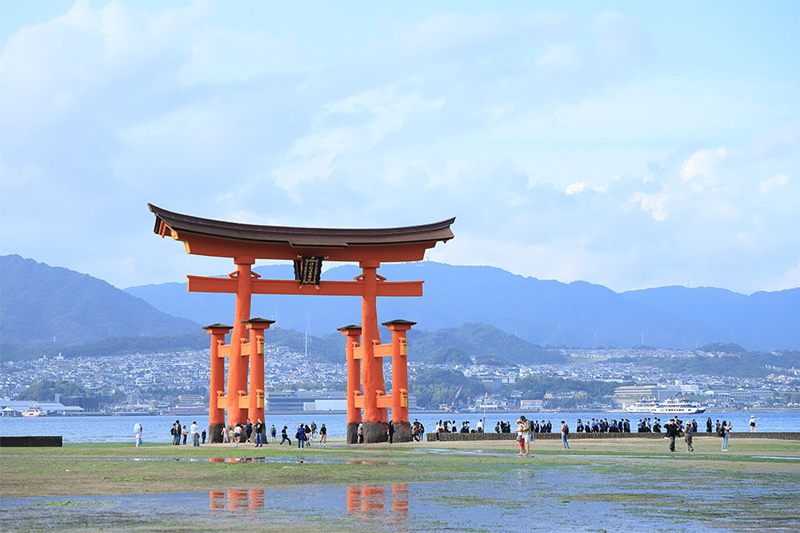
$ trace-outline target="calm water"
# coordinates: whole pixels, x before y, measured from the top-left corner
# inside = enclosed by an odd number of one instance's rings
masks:
[[[144,441],[168,443],[171,439],[169,431],[176,416],[131,416],[52,416],[40,418],[0,418],[0,436],[28,436],[61,435],[66,443],[93,442],[118,442],[133,441],[133,425],[138,422],[144,427]],[[700,432],[704,431],[706,418],[732,421],[734,432],[749,431],[748,423],[751,415],[756,416],[758,431],[800,431],[800,412],[711,412],[696,415]],[[325,422],[330,438],[344,438],[346,434],[346,414],[294,413],[296,414],[267,415],[267,428],[274,424],[279,431],[285,425],[290,428],[290,436],[294,435],[294,427],[301,422],[307,423],[316,422],[318,426]],[[636,431],[636,422],[640,418],[617,412],[593,413],[525,413],[527,418],[552,421],[554,431],[558,431],[561,420],[566,420],[574,432],[576,419],[607,418],[611,420],[626,416],[631,420],[632,431]],[[436,421],[443,419],[456,420],[459,428],[463,421],[469,421],[473,429],[481,415],[473,413],[413,413],[410,420],[416,418],[423,423],[427,431],[432,431]],[[487,413],[486,418],[488,431],[492,431],[499,420],[514,422],[521,412]],[[207,426],[207,416],[198,416],[182,418],[181,423],[189,426],[195,419],[201,429]],[[667,416],[660,416],[663,422]]]

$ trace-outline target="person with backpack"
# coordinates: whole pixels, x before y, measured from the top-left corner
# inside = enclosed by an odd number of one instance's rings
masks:
[[[721,436],[723,440],[722,445],[722,451],[727,451],[727,445],[730,433],[732,429],[732,423],[727,423],[724,419],[721,425],[719,432],[719,436]]]
[[[568,440],[569,430],[568,424],[562,420],[561,423],[561,436],[562,440],[563,448],[568,450],[569,448]]]

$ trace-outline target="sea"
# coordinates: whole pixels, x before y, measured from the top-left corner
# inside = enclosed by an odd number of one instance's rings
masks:
[[[64,443],[93,443],[134,442],[134,425],[138,423],[143,427],[143,437],[146,442],[170,443],[170,429],[177,417],[173,415],[154,416],[51,416],[34,418],[12,417],[0,417],[0,436],[62,436]],[[684,421],[696,418],[699,432],[704,432],[706,419],[732,422],[734,432],[748,432],[751,415],[755,417],[758,431],[773,432],[800,432],[800,411],[708,411],[702,414],[681,417]],[[628,418],[635,433],[638,420],[644,416],[615,411],[599,412],[486,412],[487,432],[492,432],[499,421],[514,423],[522,413],[529,419],[552,421],[553,431],[560,431],[560,421],[565,420],[573,430],[578,419],[584,421],[601,418],[613,419]],[[341,413],[298,412],[283,414],[267,414],[265,423],[267,428],[274,424],[279,433],[284,425],[288,427],[290,436],[294,436],[294,428],[301,423],[309,424],[313,421],[319,426],[325,423],[330,438],[344,438],[346,434],[346,414]],[[480,413],[464,413],[423,411],[409,414],[411,421],[418,419],[428,431],[432,431],[438,420],[455,420],[457,429],[467,420],[473,429],[484,415]],[[201,429],[207,427],[207,415],[189,415],[180,420],[187,427],[195,420]],[[669,418],[665,415],[660,415],[662,423]]]

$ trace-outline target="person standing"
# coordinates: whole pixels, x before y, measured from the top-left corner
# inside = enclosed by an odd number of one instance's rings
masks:
[[[240,424],[236,424],[233,431],[234,433],[233,440],[235,444],[235,447],[238,447],[238,445],[242,438],[242,428]]]
[[[531,421],[524,416],[524,415],[520,417],[523,423],[523,434],[524,452],[525,456],[530,456],[530,448],[531,442],[533,438],[533,434],[531,425]]]
[[[201,444],[205,444],[206,440],[207,434],[206,428],[204,428],[201,433]]]
[[[186,425],[183,425],[181,431],[182,440],[182,444],[185,445],[187,444],[188,432]]]
[[[710,434],[711,433],[713,432],[713,426],[711,417],[708,417],[706,423],[706,432]]]
[[[521,418],[516,421],[517,426],[516,429],[516,440],[519,447],[519,451],[518,456],[523,458],[524,454],[524,424]]]
[[[190,432],[192,440],[192,447],[200,447],[200,434],[199,429],[195,421],[193,421],[190,427]]]
[[[749,423],[751,433],[753,432],[757,432],[756,425],[756,420],[754,416],[755,415],[751,415]]]
[[[730,433],[732,429],[732,423],[727,423],[724,419],[719,430],[721,431],[723,440],[722,445],[722,451],[727,451],[727,445]]]
[[[139,447],[142,443],[142,436],[143,428],[141,424],[137,422],[134,427],[135,437],[135,443],[136,447]]]
[[[568,450],[569,448],[568,440],[569,430],[568,424],[562,420],[561,423],[561,436],[562,440],[563,448],[564,449]]]
[[[264,425],[259,418],[256,423],[254,428],[255,434],[255,439],[256,443],[255,447],[263,447],[263,433]]]
[[[178,445],[180,444],[181,434],[181,428],[180,421],[176,420],[175,424],[173,426],[173,431],[172,433],[174,438],[173,441],[173,445]]]
[[[305,428],[303,424],[297,426],[296,436],[298,447],[298,449],[304,449],[306,437],[305,432]]]
[[[314,421],[312,421],[310,426],[311,434],[310,436],[312,440],[316,438],[317,436],[317,431],[318,427]]]
[[[393,421],[390,420],[388,424],[388,443],[391,444],[393,443],[394,428]]]
[[[363,444],[364,442],[364,436],[363,423],[359,423],[357,430],[357,443],[359,444]]]
[[[276,427],[272,423],[270,430],[270,436],[271,440],[273,443],[277,441],[276,437],[277,433]]]
[[[251,442],[251,437],[253,429],[253,426],[249,418],[247,418],[246,421],[244,428],[246,442],[249,443]]]
[[[223,425],[221,432],[222,439],[222,443],[228,443],[230,442],[229,437],[229,432],[228,427]]]
[[[327,429],[324,422],[322,424],[319,430],[320,438],[320,443],[324,445],[328,444],[327,443]]]
[[[688,452],[694,452],[693,443],[693,436],[696,430],[693,424],[687,422],[684,432],[684,438],[687,445]]]

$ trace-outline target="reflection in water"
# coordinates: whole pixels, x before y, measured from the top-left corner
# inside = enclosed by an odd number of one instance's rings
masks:
[[[209,491],[209,508],[213,511],[217,511],[226,509],[229,511],[237,511],[247,509],[254,510],[263,509],[265,500],[264,495],[264,490],[256,489],[248,490],[214,491]]]
[[[347,514],[358,518],[386,520],[397,523],[406,521],[408,516],[409,508],[408,500],[409,496],[409,485],[405,483],[395,483],[390,485],[368,484],[347,487],[347,493],[346,506]],[[209,507],[211,511],[225,511],[234,512],[246,510],[253,511],[263,510],[265,506],[265,491],[260,489],[248,490],[209,491]]]
[[[347,493],[347,513],[360,518],[371,518],[388,519],[394,522],[404,522],[408,515],[408,493],[409,489],[407,483],[395,483],[387,486],[372,484],[366,484],[358,486],[348,486]],[[391,512],[386,512],[385,507],[387,497],[386,492],[391,487]]]

